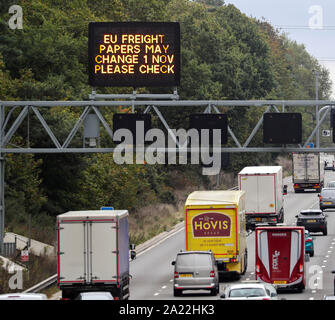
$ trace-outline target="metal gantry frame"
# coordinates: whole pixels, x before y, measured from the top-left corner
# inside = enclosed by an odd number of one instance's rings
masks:
[[[88,101],[0,101],[0,251],[2,252],[3,244],[5,207],[4,198],[4,175],[5,155],[9,153],[54,153],[114,153],[114,147],[95,148],[79,147],[69,147],[88,114],[95,113],[110,138],[112,143],[113,131],[101,112],[100,107],[116,108],[121,106],[132,107],[132,113],[138,107],[145,107],[144,114],[152,111],[156,114],[171,137],[176,144],[177,148],[157,148],[156,151],[161,152],[195,151],[186,145],[180,146],[176,136],[161,112],[160,108],[176,107],[180,108],[187,107],[204,107],[204,114],[213,112],[220,113],[219,107],[244,107],[267,108],[248,137],[244,142],[239,141],[232,128],[228,125],[228,133],[234,142],[235,147],[212,148],[214,152],[236,153],[245,152],[274,152],[278,153],[287,152],[335,152],[335,147],[319,148],[319,129],[329,113],[330,109],[335,105],[335,101],[313,100],[179,100],[176,88],[173,94],[136,94],[138,93],[120,95],[116,94],[96,94],[94,88]],[[276,147],[248,147],[262,125],[264,113],[274,110],[274,112],[285,112],[285,107],[315,107],[316,105],[321,108],[317,113],[316,119],[319,120],[303,145],[293,146],[284,145]],[[52,146],[48,148],[12,147],[10,141],[28,115],[31,109],[50,138]],[[49,126],[40,112],[40,108],[51,108],[54,107],[80,107],[85,108],[67,136],[64,142],[60,142],[55,132]],[[316,144],[317,148],[307,148],[309,144],[315,135],[317,139]],[[17,117],[13,119],[14,110],[20,110]],[[137,99],[149,99],[142,101]],[[138,148],[134,148],[135,153]]]

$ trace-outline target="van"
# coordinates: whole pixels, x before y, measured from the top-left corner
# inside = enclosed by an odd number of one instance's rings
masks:
[[[179,252],[177,255],[176,260],[171,263],[174,265],[174,279],[173,288],[174,296],[180,296],[184,290],[210,290],[211,295],[217,295],[219,292],[219,278],[217,265],[213,253],[210,251],[188,251],[186,252]]]
[[[256,239],[256,280],[267,283],[273,284],[277,289],[290,287],[298,290],[298,292],[302,292],[305,287],[305,261],[308,260],[308,255],[305,259],[305,239],[304,241],[305,231],[304,227],[284,226],[278,226],[274,227],[257,227],[255,231]]]

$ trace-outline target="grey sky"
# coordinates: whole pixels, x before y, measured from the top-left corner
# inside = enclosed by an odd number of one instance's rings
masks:
[[[283,31],[288,34],[289,39],[295,40],[299,43],[304,44],[308,52],[319,60],[320,64],[324,65],[330,72],[333,83],[333,96],[335,96],[335,18],[335,0],[225,0],[226,4],[233,4],[248,16],[250,16],[261,19],[263,17],[274,26],[283,27]],[[321,21],[323,29],[311,29],[309,26],[314,23],[320,23],[316,10],[310,13],[309,10],[313,9],[312,6],[319,6],[322,10],[322,19]],[[290,27],[298,27],[294,29]]]

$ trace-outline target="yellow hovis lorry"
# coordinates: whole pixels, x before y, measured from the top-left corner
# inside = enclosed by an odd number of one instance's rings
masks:
[[[210,250],[213,252],[218,265],[219,274],[222,275],[230,273],[239,276],[245,273],[247,266],[246,229],[245,216],[245,191],[195,191],[188,196],[185,205],[185,243],[186,251],[206,251]]]

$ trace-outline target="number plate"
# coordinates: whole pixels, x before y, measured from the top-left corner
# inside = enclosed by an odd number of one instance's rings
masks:
[[[285,284],[288,282],[286,281],[273,281],[273,284]]]
[[[181,274],[178,276],[183,277],[187,278],[185,277],[191,277],[194,275],[190,274]]]
[[[315,220],[307,220],[308,223],[315,223],[317,221]]]
[[[262,221],[262,218],[255,218],[255,221]]]
[[[328,205],[332,204],[332,202],[324,202],[324,204]]]

